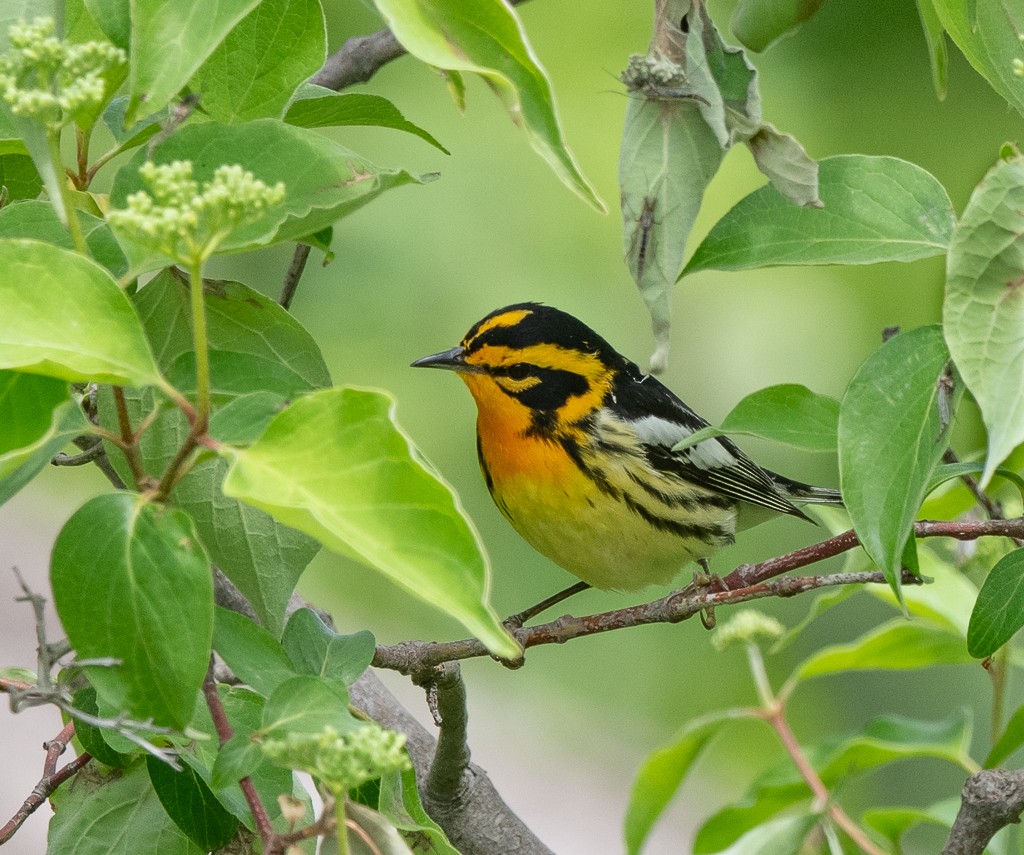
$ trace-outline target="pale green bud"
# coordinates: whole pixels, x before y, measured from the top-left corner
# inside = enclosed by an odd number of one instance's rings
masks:
[[[720,651],[736,643],[751,643],[760,638],[774,640],[782,636],[785,630],[782,624],[774,618],[752,609],[745,609],[737,612],[714,633],[711,640],[716,650]]]
[[[391,772],[411,768],[411,763],[404,751],[405,735],[386,730],[373,723],[369,723],[341,735],[333,727],[326,727],[318,734],[288,734],[284,739],[269,739],[261,743],[263,751],[276,762],[306,771],[323,781],[336,794],[340,794]]]

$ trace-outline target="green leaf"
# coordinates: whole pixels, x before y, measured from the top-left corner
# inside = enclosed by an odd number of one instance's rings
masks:
[[[249,503],[273,515],[276,519],[315,537],[330,548],[379,570],[412,594],[458,619],[496,654],[517,659],[521,652],[486,601],[489,573],[478,538],[449,487],[421,464],[419,454],[393,421],[393,400],[385,394],[346,387],[315,392],[301,399],[273,419],[263,436],[247,449],[227,450],[232,464],[223,485],[225,494]]]
[[[113,768],[127,768],[136,758],[131,755],[118,752],[109,745],[104,738],[102,730],[76,717],[75,722],[75,736],[81,744],[82,748],[98,761]],[[96,691],[93,687],[88,686],[75,692],[73,698],[73,708],[95,716],[99,715]]]
[[[0,238],[25,238],[52,244],[67,250],[74,250],[74,244],[65,226],[61,224],[52,205],[45,201],[29,200],[0,209]],[[127,261],[111,230],[104,220],[80,210],[77,215],[92,258],[117,277],[127,272]]]
[[[1024,438],[1024,354],[1024,160],[1019,155],[995,165],[973,192],[951,241],[947,263],[947,283],[943,314],[945,336],[954,360],[969,390],[977,401],[988,432],[988,454],[981,482],[984,487],[995,469]]]
[[[183,159],[193,161],[195,180],[201,184],[212,179],[215,169],[222,164],[240,164],[270,186],[282,180],[288,192],[284,201],[268,210],[256,220],[233,231],[222,244],[219,253],[238,252],[274,243],[301,239],[349,215],[385,191],[402,185],[427,181],[403,170],[385,170],[312,130],[286,125],[275,119],[262,119],[238,125],[209,123],[186,125],[153,149],[153,161],[161,164]],[[143,149],[117,172],[109,201],[112,208],[125,208],[127,195],[144,188],[138,170],[148,154]],[[135,267],[150,269],[167,265],[165,259],[123,237],[123,244]]]
[[[871,630],[852,642],[824,647],[802,663],[793,675],[798,681],[812,677],[851,671],[878,670],[909,670],[934,665],[963,663],[972,661],[959,634],[933,626],[898,618]]]
[[[205,851],[217,850],[226,845],[234,836],[238,828],[238,820],[223,807],[201,776],[186,763],[179,772],[150,754],[145,760],[152,785],[164,809],[176,824],[194,843]]]
[[[166,109],[155,112],[134,123],[130,127],[126,127],[125,122],[129,101],[128,96],[121,96],[111,100],[101,115],[104,123],[111,133],[120,151],[126,151],[149,140],[161,130],[161,122],[167,118],[169,111]]]
[[[75,253],[39,241],[0,239],[0,267],[5,274],[0,281],[0,317],[5,319],[0,329],[0,368],[15,368],[72,381],[93,381],[139,385],[159,384],[161,380],[138,318],[126,297],[108,272],[95,263]]]
[[[397,39],[407,51],[429,65],[450,71],[478,73],[495,93],[509,112],[514,123],[524,129],[534,150],[541,155],[563,183],[599,211],[607,210],[596,191],[583,175],[563,138],[549,81],[526,39],[525,31],[512,8],[499,0],[375,0],[376,5]]]
[[[939,100],[944,100],[947,92],[948,70],[948,53],[944,28],[935,7],[933,0],[916,0],[923,31],[928,49],[929,59],[934,87]]]
[[[375,855],[416,855],[395,826],[377,811],[358,802],[350,801],[347,806],[347,821],[353,824],[350,844],[354,855],[361,855],[365,852]]]
[[[879,717],[867,723],[861,731],[803,747],[804,753],[827,788],[846,787],[856,779],[899,761],[922,758],[945,760],[971,771],[975,765],[969,754],[972,721],[968,710],[961,710],[941,721],[922,721],[894,715]],[[725,807],[708,819],[698,832],[693,847],[695,853],[719,852],[733,844],[746,833],[797,802],[810,798],[812,794],[802,775],[788,758],[758,775],[741,800]]]
[[[1024,17],[1019,6],[1000,0],[933,0],[936,12],[946,31],[971,64],[1009,104],[1024,115],[1024,81],[1014,72],[1014,60],[1021,58],[1021,40],[1024,35]]]
[[[315,341],[296,319],[267,297],[237,282],[207,280],[205,284],[209,343],[218,356],[212,363],[212,384],[217,391],[211,434],[225,442],[242,434],[246,442],[254,437],[260,422],[266,423],[274,414],[263,408],[250,425],[239,425],[237,417],[251,412],[253,402],[263,406],[330,383],[330,376]],[[316,541],[272,519],[262,511],[222,495],[220,486],[228,465],[222,459],[208,459],[196,464],[174,489],[172,501],[192,515],[200,536],[214,561],[249,600],[264,626],[277,638],[284,627],[283,611],[300,575],[320,548]],[[160,273],[132,298],[154,347],[159,365],[167,370],[192,349],[188,283],[178,271]],[[162,414],[144,435],[140,447],[146,471],[163,472],[190,430],[183,416],[176,410]],[[135,424],[156,406],[152,393],[127,390],[126,395],[130,417]],[[114,431],[117,423],[111,395],[100,393],[101,423]],[[121,453],[108,447],[113,463],[123,465]],[[267,381],[278,385],[268,396],[260,386]],[[254,366],[271,366],[271,372],[254,371]]]
[[[817,12],[825,0],[740,0],[733,13],[731,21],[731,28],[737,39],[748,48],[756,52],[764,51],[777,40],[794,32]]]
[[[724,157],[724,152],[714,132],[704,120],[695,102],[674,102],[669,110],[659,101],[631,97],[628,104],[619,159],[619,176],[625,261],[650,314],[657,348],[652,360],[652,369],[663,369],[667,362],[670,330],[671,292],[683,262],[687,238],[694,224],[705,191]]]
[[[31,158],[24,154],[1,154],[0,159],[0,185],[7,188],[7,198],[11,201],[36,198],[42,190],[42,182]]]
[[[725,418],[720,427],[703,428],[675,446],[672,450],[679,450],[709,438],[729,434],[740,434],[758,436],[791,445],[808,451],[831,452],[836,451],[836,438],[840,405],[838,401],[830,397],[814,393],[806,387],[796,384],[782,384],[763,389],[746,396]]]
[[[928,541],[917,541],[921,575],[934,581],[928,584],[901,587],[900,598],[910,616],[924,620],[936,628],[953,632],[966,642],[971,611],[978,594],[978,589],[961,567],[954,567],[948,558],[938,555]],[[900,602],[890,588],[875,585],[865,587],[866,592],[898,609]]]
[[[362,631],[348,635],[342,635],[327,627],[315,612],[305,607],[294,612],[289,620],[282,638],[282,645],[297,671],[340,681],[349,686],[369,667],[375,652],[375,639],[369,631]]]
[[[684,269],[684,275],[706,269],[741,270],[780,265],[867,264],[889,261],[909,261],[945,253],[951,239],[956,218],[942,184],[920,167],[897,158],[860,155],[844,155],[821,160],[819,177],[822,208],[793,206],[774,186],[765,186],[744,198],[713,226]]]
[[[324,16],[319,0],[263,0],[232,29],[198,70],[191,86],[200,96],[202,108],[213,120],[229,124],[279,115],[298,86],[320,68],[326,53],[326,34]]]
[[[894,336],[865,361],[851,381],[842,400],[839,419],[839,463],[841,492],[862,546],[897,592],[901,555],[934,470],[942,456],[962,384],[957,383],[950,402],[946,402],[938,384],[950,361],[940,327],[932,324]]]
[[[639,853],[652,828],[706,746],[725,723],[740,718],[749,718],[750,714],[740,710],[724,710],[693,719],[678,732],[670,744],[648,755],[640,769],[634,782],[625,821],[625,836],[629,855]]]
[[[377,808],[379,812],[398,828],[417,838],[426,838],[430,843],[429,855],[459,855],[458,851],[451,845],[443,831],[427,814],[421,803],[415,775],[413,769],[407,769],[400,772],[393,772],[381,777]]]
[[[967,645],[970,655],[980,659],[990,656],[1011,639],[1024,624],[1024,549],[1017,549],[1002,558],[993,566],[978,595],[971,617],[967,635]]]
[[[0,430],[0,504],[4,503],[30,481],[69,441],[89,427],[79,407],[69,397],[68,383],[40,375],[0,370]]]
[[[946,482],[967,475],[980,475],[984,470],[984,464],[976,462],[960,462],[951,464],[943,464],[937,467],[928,485],[928,492],[930,493]],[[1006,468],[997,468],[994,474],[1012,483],[1021,493],[1024,498],[1024,477]]]
[[[73,784],[58,789],[54,815],[49,824],[47,855],[110,855],[114,852],[136,855],[202,855],[206,850],[200,849],[175,825],[162,806],[150,782],[145,761],[140,758],[126,770],[105,775],[94,771],[77,773]],[[117,849],[111,850],[111,841],[116,841]]]
[[[290,733],[307,734],[319,734],[326,727],[331,727],[341,734],[363,725],[348,712],[348,692],[335,682],[312,676],[297,676],[278,686],[268,698],[264,707],[261,731],[268,736],[282,737]]]
[[[898,760],[917,758],[932,758],[947,761],[971,772],[977,767],[969,753],[972,734],[972,717],[968,707],[954,712],[949,718],[933,721],[917,720],[898,715],[881,716],[867,723],[862,731],[828,745],[814,764],[822,780],[829,786],[889,765]],[[798,771],[789,766],[789,771],[794,781],[800,780]]]
[[[257,6],[260,0],[225,0],[197,5],[193,0],[131,0],[130,105],[128,109],[128,122],[134,122],[139,115],[147,115],[164,107],[176,95],[240,20]]]
[[[780,817],[766,822],[749,831],[741,837],[729,848],[721,851],[718,855],[797,855],[804,851],[804,842],[820,819],[814,814],[801,814],[803,815]]]
[[[243,615],[217,606],[215,612],[213,647],[240,680],[247,683],[263,696],[268,696],[282,683],[298,675],[299,671],[294,666],[279,641],[265,629]]]
[[[903,851],[900,847],[900,840],[904,833],[914,826],[921,824],[934,824],[948,829],[952,826],[961,803],[960,797],[956,797],[936,803],[925,809],[904,807],[872,809],[865,811],[862,816],[863,823],[889,840],[893,847],[893,851],[899,853]]]
[[[96,23],[110,41],[117,46],[127,51],[130,45],[131,27],[131,13],[129,0],[84,0],[84,4],[91,14]]]
[[[998,767],[1024,743],[1024,705],[1017,708],[1004,727],[1003,731],[985,759],[983,765],[987,769]]]
[[[250,734],[236,734],[222,745],[213,765],[211,775],[211,785],[223,790],[247,777],[252,777],[266,759],[258,743],[253,740]]]
[[[81,507],[63,527],[52,550],[51,575],[55,605],[68,638],[80,658],[112,657],[122,664],[85,668],[103,703],[128,711],[132,717],[182,729],[192,717],[197,695],[209,663],[213,625],[213,585],[209,561],[198,541],[191,520],[179,511],[156,506],[133,494],[122,493],[97,496]]]
[[[235,444],[242,444],[252,441],[262,433],[273,417],[287,406],[290,397],[277,392],[259,391],[238,395],[216,410],[211,418],[209,431],[210,435],[220,441]]]
[[[377,95],[361,93],[338,93],[320,86],[306,84],[298,90],[296,97],[288,106],[283,120],[288,124],[308,128],[347,126],[374,126],[390,128],[415,135],[447,154],[451,154],[440,142],[424,129],[407,120],[395,105],[387,99]]]

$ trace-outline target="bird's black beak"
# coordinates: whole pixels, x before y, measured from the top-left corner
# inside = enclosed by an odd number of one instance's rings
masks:
[[[411,363],[411,367],[424,367],[444,369],[458,371],[475,371],[474,367],[467,364],[465,360],[465,351],[460,345],[449,350],[421,358]]]

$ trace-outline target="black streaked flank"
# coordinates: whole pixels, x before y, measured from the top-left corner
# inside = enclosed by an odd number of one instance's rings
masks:
[[[604,473],[589,466],[583,458],[577,441],[571,436],[562,434],[557,437],[562,447],[573,462],[585,475],[591,479],[601,492],[614,499],[620,498],[622,494],[620,490],[610,483]]]
[[[701,525],[697,524],[689,525],[659,516],[626,494],[622,499],[630,509],[655,528],[673,533],[681,537],[696,539],[711,546],[720,546],[734,541],[733,535],[720,525]]]

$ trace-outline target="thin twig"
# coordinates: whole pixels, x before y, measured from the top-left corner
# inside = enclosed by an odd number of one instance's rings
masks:
[[[290,308],[300,280],[303,273],[312,247],[307,244],[297,244],[294,251],[292,260],[286,274],[281,293],[277,301],[286,311]]]
[[[42,777],[13,817],[0,829],[0,846],[6,843],[33,813],[38,809],[61,784],[73,776],[91,760],[91,756],[84,752],[58,771],[56,765],[59,758],[65,751],[74,734],[74,722],[69,722],[54,739],[43,744],[46,752]]]
[[[211,655],[211,662],[202,686],[203,693],[221,745],[233,737],[233,731],[217,690],[217,686],[214,677],[214,662]],[[276,836],[268,815],[250,778],[246,777],[238,782],[254,818],[264,849],[268,849]]]

